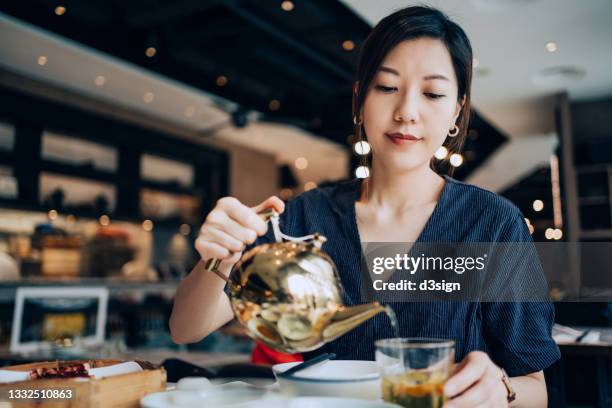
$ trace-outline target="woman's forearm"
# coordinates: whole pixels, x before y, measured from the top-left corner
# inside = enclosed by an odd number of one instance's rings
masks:
[[[512,377],[510,380],[513,387],[516,393],[516,400],[510,404],[512,408],[547,408],[547,392],[545,380],[543,373],[541,371],[524,376]]]
[[[216,275],[205,270],[203,261],[200,261],[189,274],[180,284],[175,295],[174,304],[169,324],[173,341],[180,344],[195,342],[199,341],[210,333],[229,321],[233,316],[229,302],[223,290],[225,282]],[[228,276],[231,266],[222,266],[220,272]]]

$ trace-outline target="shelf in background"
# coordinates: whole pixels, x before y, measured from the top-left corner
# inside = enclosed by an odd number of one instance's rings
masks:
[[[165,281],[137,281],[103,278],[54,278],[30,277],[15,281],[0,281],[0,302],[13,301],[16,291],[19,287],[63,286],[71,287],[78,286],[88,286],[86,287],[100,286],[108,288],[110,292],[110,296],[114,297],[126,294],[134,294],[143,295],[152,294],[173,293],[176,289],[180,281],[179,280]]]
[[[179,359],[208,368],[213,368],[229,364],[249,363],[250,359],[250,354],[231,352],[213,352],[186,350],[173,350],[165,348],[137,348],[120,352],[112,351],[112,357],[116,359],[131,361],[137,360],[150,362],[156,364],[160,364],[167,359]],[[16,363],[23,364],[38,361],[47,361],[57,359],[56,355],[46,352],[23,354],[11,353],[8,346],[0,346],[0,361],[4,361],[7,365]],[[85,359],[93,359],[108,358],[109,352],[104,353],[104,350],[91,350],[84,351],[80,358]]]
[[[580,205],[589,205],[610,204],[610,198],[607,196],[586,196],[584,197],[580,197],[579,200]]]
[[[0,150],[0,164],[11,166],[14,162],[14,157],[12,153],[5,150]]]
[[[580,238],[583,239],[612,239],[612,229],[596,229],[586,230],[582,229],[580,233]]]
[[[195,196],[199,196],[199,193],[195,189],[183,186],[177,183],[162,183],[154,181],[144,180],[140,180],[140,187],[146,189],[159,191],[172,194],[181,195]]]
[[[86,165],[82,166],[78,166],[46,160],[41,160],[41,170],[47,172],[80,178],[87,179],[91,179],[104,182],[115,183],[117,179],[117,175],[106,171],[95,169],[94,167]]]

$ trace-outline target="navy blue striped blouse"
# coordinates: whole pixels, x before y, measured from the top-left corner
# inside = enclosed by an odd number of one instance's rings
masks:
[[[524,375],[544,369],[560,358],[560,353],[550,334],[555,314],[552,304],[545,302],[518,303],[440,302],[435,303],[397,302],[393,306],[397,315],[402,337],[423,337],[450,338],[456,340],[456,360],[460,360],[468,353],[475,350],[485,350],[496,364],[504,368],[510,376]],[[355,214],[355,203],[359,196],[361,180],[353,180],[311,190],[289,201],[280,221],[281,230],[288,235],[301,236],[319,232],[329,239],[322,247],[336,263],[345,292],[344,300],[347,305],[361,304],[360,283],[362,249]],[[523,216],[518,208],[505,198],[483,189],[445,177],[445,185],[434,210],[416,242],[532,242]],[[374,360],[374,343],[377,339],[395,337],[385,314],[379,314],[345,335],[315,351],[307,354],[305,359],[323,352],[335,352],[338,359]],[[269,234],[259,239],[257,243],[269,242],[273,236]]]

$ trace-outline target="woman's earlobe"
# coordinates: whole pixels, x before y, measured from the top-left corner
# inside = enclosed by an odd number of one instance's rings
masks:
[[[459,117],[460,116],[464,106],[465,98],[465,97],[460,101],[462,102],[458,102],[457,106],[457,110],[453,122],[457,123],[456,122]]]
[[[457,121],[460,116],[462,111],[462,107],[459,107],[459,109],[454,117],[453,122],[455,125]]]

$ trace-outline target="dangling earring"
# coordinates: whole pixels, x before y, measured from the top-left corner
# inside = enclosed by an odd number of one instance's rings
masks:
[[[357,142],[355,143],[367,142],[367,140],[365,136],[364,137],[363,126],[363,120],[359,119],[358,121],[357,117],[354,117],[353,120],[354,125],[355,125],[354,129]],[[362,160],[363,159],[368,155],[360,155]],[[367,162],[367,157],[366,159],[366,164]]]
[[[459,127],[455,124],[453,129],[450,132],[449,130],[448,136],[452,138],[455,137],[459,134]]]
[[[367,144],[367,139],[364,134],[363,124],[363,120],[356,117],[353,117],[353,121],[355,128],[354,127],[357,143],[366,142]],[[359,165],[365,167],[369,169],[369,162],[367,154],[359,154]],[[367,180],[364,180],[367,182],[364,184],[366,197],[368,196]]]

